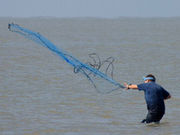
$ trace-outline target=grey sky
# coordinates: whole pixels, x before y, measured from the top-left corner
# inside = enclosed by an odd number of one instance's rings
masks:
[[[45,16],[66,17],[106,17],[110,18],[123,16],[132,17],[165,17],[180,16],[180,0],[0,0],[0,16],[21,17]]]

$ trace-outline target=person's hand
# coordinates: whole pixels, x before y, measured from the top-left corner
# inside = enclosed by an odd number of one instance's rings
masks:
[[[129,89],[129,85],[126,83],[124,83],[125,89],[128,90]]]
[[[166,100],[171,98],[171,97],[170,93],[167,98],[164,99]]]

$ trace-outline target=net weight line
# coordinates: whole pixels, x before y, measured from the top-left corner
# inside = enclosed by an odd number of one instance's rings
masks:
[[[105,72],[104,72],[108,77],[108,70],[110,72],[110,76],[113,80],[114,64],[112,63],[116,60],[112,57],[109,57],[102,61],[101,60],[98,54],[96,53],[91,53],[90,55],[89,53],[89,58],[92,58],[90,59],[94,62],[93,63],[91,62],[87,62],[87,64],[98,70],[100,70],[103,65],[105,65],[105,63],[107,63],[107,67],[105,68]]]

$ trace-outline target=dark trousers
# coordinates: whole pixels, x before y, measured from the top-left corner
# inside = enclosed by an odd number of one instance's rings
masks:
[[[149,123],[153,122],[158,123],[162,118],[164,114],[164,112],[153,112],[148,110],[148,115],[147,113],[146,119],[143,120],[142,123],[147,122],[145,123]]]

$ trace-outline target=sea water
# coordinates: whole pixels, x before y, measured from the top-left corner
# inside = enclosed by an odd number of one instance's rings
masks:
[[[0,18],[0,134],[5,135],[107,135],[117,135],[121,134],[130,135],[156,135],[167,135],[171,134],[175,135],[179,135],[180,131],[180,95],[179,91],[180,71],[180,18],[116,18],[112,19],[100,18],[53,18],[49,17],[45,18],[40,17],[36,18]],[[143,92],[132,90],[127,91],[120,89],[109,94],[101,94],[97,92],[89,81],[85,77],[73,73],[73,69],[64,61],[47,49],[15,33],[10,32],[7,28],[8,24],[14,22],[21,26],[40,33],[59,47],[80,60],[85,63],[89,60],[88,54],[93,53],[97,53],[100,57],[102,61],[110,56],[115,58],[114,67],[114,79],[122,84],[124,82],[138,84],[143,82],[142,77],[150,73],[155,75],[158,83],[171,93],[172,99],[165,101],[166,107],[166,112],[160,124],[154,124],[148,125],[139,123],[146,116],[147,110]]]

